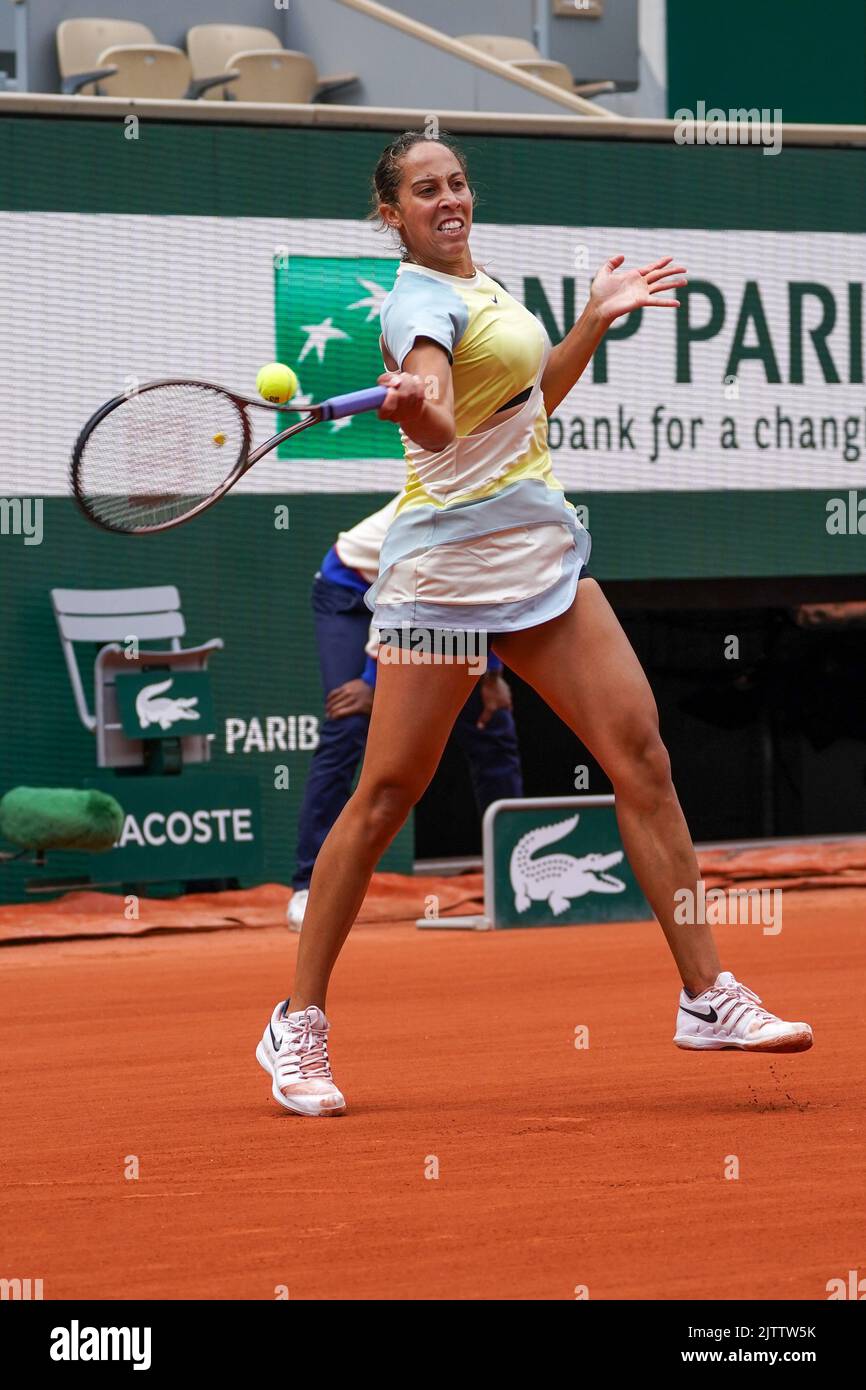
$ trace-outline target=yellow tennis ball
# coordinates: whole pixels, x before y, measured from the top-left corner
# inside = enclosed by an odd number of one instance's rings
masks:
[[[224,433],[220,431],[216,433],[213,437],[213,442],[218,446],[222,446],[226,441],[226,437]]]
[[[293,398],[298,392],[299,383],[295,373],[285,364],[275,362],[262,367],[257,374],[256,389],[262,397],[270,402],[281,404]]]

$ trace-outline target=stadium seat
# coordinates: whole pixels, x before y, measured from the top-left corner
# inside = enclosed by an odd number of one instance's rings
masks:
[[[157,98],[198,99],[207,89],[233,81],[232,74],[224,73],[201,82],[193,79],[189,59],[180,49],[156,43],[152,31],[140,22],[99,18],[65,20],[59,24],[56,33],[58,62],[64,94]]]
[[[317,73],[313,61],[303,53],[285,50],[266,51],[241,51],[233,55],[230,66],[238,75],[228,99],[253,102],[295,104],[308,104],[313,101],[317,91]]]
[[[576,84],[572,74],[565,64],[544,58],[534,44],[527,40],[516,37],[482,34],[459,35],[459,41],[509,65],[571,93],[588,97],[616,91],[616,83],[607,80]]]
[[[298,51],[284,49],[278,37],[268,29],[251,26],[213,23],[191,27],[186,36],[187,49],[195,78],[205,80],[212,74],[233,72],[237,75],[231,91],[210,93],[207,99],[222,99],[275,103],[309,103],[328,93],[357,82],[357,76],[350,73],[320,77],[311,58]]]

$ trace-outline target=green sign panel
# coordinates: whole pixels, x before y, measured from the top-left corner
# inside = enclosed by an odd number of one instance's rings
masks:
[[[151,669],[144,673],[118,675],[116,679],[116,696],[124,735],[132,739],[157,739],[215,732],[216,728],[209,673],[202,671],[174,671]]]
[[[625,857],[615,815],[613,796],[597,796],[498,801],[489,807],[484,818],[485,912],[494,927],[565,925],[650,919],[653,915]]]
[[[299,398],[319,402],[331,396],[375,385],[384,367],[379,345],[381,305],[394,284],[399,261],[376,257],[305,255],[287,247],[287,254],[275,256],[275,311],[277,359],[293,365],[299,378]],[[277,456],[316,459],[401,458],[403,452],[398,431],[371,411],[318,427],[315,432],[293,438],[280,445]],[[280,416],[280,429],[292,423],[292,416]]]
[[[143,882],[238,877],[260,882],[263,864],[262,824],[259,781],[254,775],[228,775],[207,771],[190,771],[177,776],[106,776],[89,780],[86,784],[111,793],[120,803],[124,812],[123,828],[115,846],[104,854],[93,855],[88,867],[94,882]]]

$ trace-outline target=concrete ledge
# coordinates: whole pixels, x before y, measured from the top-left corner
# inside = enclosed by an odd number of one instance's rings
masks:
[[[22,115],[114,120],[134,113],[144,119],[224,125],[257,125],[351,129],[422,129],[430,113],[414,108],[378,108],[349,105],[286,105],[235,102],[217,103],[156,99],[66,96],[59,94],[0,92],[0,115]],[[571,116],[521,115],[494,112],[444,111],[440,113],[443,129],[455,133],[572,137],[597,140],[672,142],[678,123],[672,120],[645,120],[612,117],[604,119]],[[783,125],[783,142],[789,146],[866,147],[866,126],[797,124]]]

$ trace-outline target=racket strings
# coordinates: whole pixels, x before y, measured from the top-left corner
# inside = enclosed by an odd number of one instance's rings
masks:
[[[97,520],[115,530],[134,531],[162,525],[190,512],[214,495],[235,472],[245,443],[244,418],[238,406],[221,391],[192,383],[168,384],[130,395],[96,424],[83,446],[78,466],[78,490],[86,507]]]

